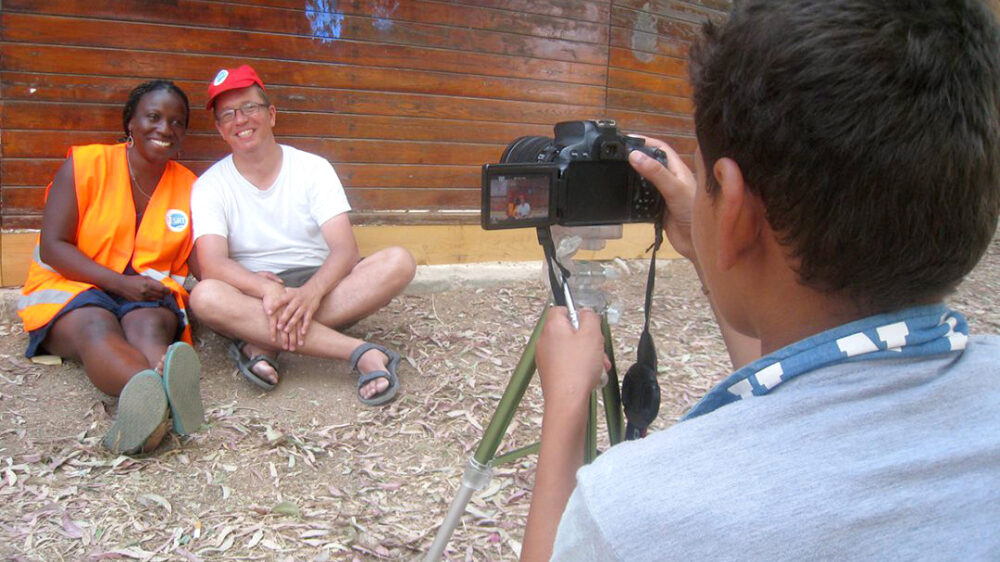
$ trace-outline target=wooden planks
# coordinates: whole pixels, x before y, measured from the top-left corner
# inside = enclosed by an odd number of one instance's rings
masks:
[[[71,144],[115,141],[122,135],[121,110],[129,91],[140,82],[159,77],[174,80],[192,100],[192,118],[181,161],[198,174],[228,152],[204,106],[207,82],[219,68],[250,62],[262,76],[278,109],[278,140],[327,157],[337,169],[360,220],[379,220],[379,211],[426,210],[392,220],[427,222],[475,220],[474,213],[439,213],[479,208],[479,166],[497,159],[505,146],[520,135],[550,135],[557,121],[610,117],[624,129],[665,138],[688,158],[694,151],[684,56],[702,18],[718,16],[729,1],[608,0],[241,0],[237,3],[219,0],[4,0],[0,12],[0,229],[38,228],[45,187]]]

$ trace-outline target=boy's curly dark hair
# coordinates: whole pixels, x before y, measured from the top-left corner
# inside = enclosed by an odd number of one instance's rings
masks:
[[[943,299],[978,262],[997,228],[1000,194],[1000,41],[997,20],[980,0],[738,0],[726,24],[706,24],[704,40],[691,50],[691,75],[694,92],[696,133],[708,171],[719,157],[736,160],[751,190],[761,195],[768,221],[795,258],[800,281],[811,287],[844,294],[871,313]],[[717,189],[710,171],[709,192]]]

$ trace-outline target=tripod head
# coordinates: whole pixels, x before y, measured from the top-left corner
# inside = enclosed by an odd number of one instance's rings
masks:
[[[655,255],[662,242],[662,220],[658,220],[654,226],[656,232],[648,277],[644,310],[645,320],[643,331],[640,337],[637,353],[637,362],[629,368],[622,382],[621,397],[627,422],[625,438],[631,440],[644,437],[650,424],[654,421],[658,413],[660,401],[660,390],[657,378],[657,360],[654,342],[649,331],[651,302],[655,276]],[[566,306],[569,311],[574,327],[578,327],[575,306],[569,284],[570,271],[558,261],[550,228],[546,225],[537,227],[537,236],[545,255],[553,300],[557,306]]]

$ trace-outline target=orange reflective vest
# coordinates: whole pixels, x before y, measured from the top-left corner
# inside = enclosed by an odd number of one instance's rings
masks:
[[[185,304],[188,294],[182,285],[188,273],[187,260],[193,245],[190,216],[190,195],[195,176],[190,170],[175,162],[169,162],[136,230],[136,212],[132,196],[124,144],[76,146],[70,149],[68,156],[72,156],[78,216],[76,245],[82,253],[95,262],[121,274],[130,263],[135,272],[161,282],[171,290],[183,315],[182,341],[192,343],[190,325]],[[50,322],[67,303],[80,293],[95,286],[88,283],[70,280],[42,261],[37,242],[17,310],[27,332],[38,329]],[[47,198],[51,182],[46,189]]]

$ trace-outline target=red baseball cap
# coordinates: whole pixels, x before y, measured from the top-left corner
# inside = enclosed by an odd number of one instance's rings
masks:
[[[205,109],[211,109],[215,98],[226,91],[247,87],[257,83],[264,90],[264,84],[254,69],[248,65],[242,65],[234,69],[220,69],[211,82],[208,87],[208,94],[209,98]]]

